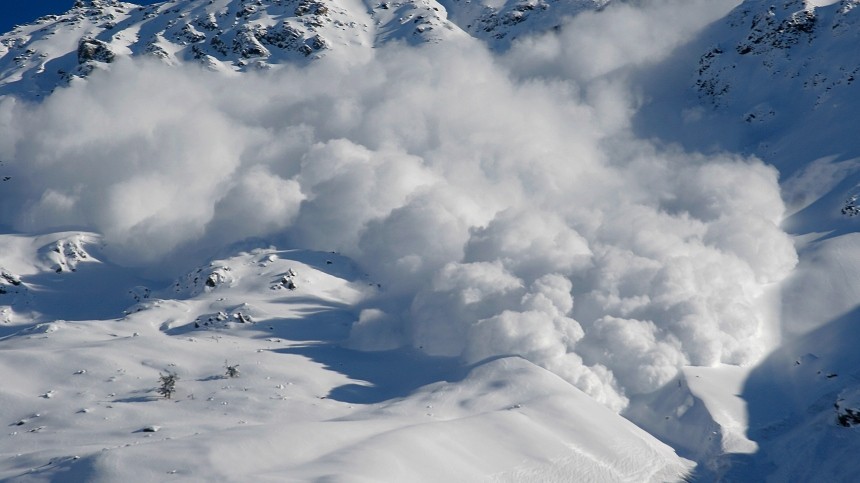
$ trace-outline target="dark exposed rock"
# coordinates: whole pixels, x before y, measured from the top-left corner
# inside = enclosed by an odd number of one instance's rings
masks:
[[[244,58],[261,57],[266,57],[270,56],[270,51],[259,42],[258,37],[265,38],[265,31],[260,28],[255,29],[251,27],[245,27],[239,31],[233,41],[233,52],[239,54]]]
[[[840,393],[834,405],[836,416],[837,424],[844,427],[853,427],[860,424],[860,390],[855,388],[845,390]]]
[[[115,59],[115,54],[112,52],[107,44],[99,40],[85,37],[80,40],[77,52],[78,63],[83,64],[89,61],[96,61],[106,63],[112,63]]]

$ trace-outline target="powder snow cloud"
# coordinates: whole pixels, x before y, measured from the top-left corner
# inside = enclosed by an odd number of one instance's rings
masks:
[[[224,245],[255,236],[291,246],[343,252],[361,264],[385,289],[359,316],[348,344],[357,349],[378,350],[408,345],[469,362],[515,354],[551,370],[615,410],[623,409],[628,395],[652,391],[671,380],[681,364],[750,363],[768,349],[768,320],[761,298],[767,286],[786,277],[798,260],[789,237],[778,228],[784,211],[775,170],[758,161],[728,154],[705,156],[635,138],[628,126],[638,102],[630,72],[614,75],[621,68],[661,59],[660,51],[682,43],[696,28],[670,29],[679,20],[660,20],[670,2],[655,2],[649,8],[626,5],[608,10],[606,19],[623,21],[629,36],[614,37],[587,29],[575,44],[577,29],[521,42],[501,57],[470,41],[417,47],[389,46],[348,64],[327,58],[306,67],[229,76],[142,60],[120,62],[33,105],[8,97],[0,100],[0,157],[13,180],[0,194],[0,222],[29,233],[74,226],[103,232],[113,261],[164,270],[182,259],[199,262]],[[655,48],[627,53],[626,45],[647,32]],[[597,40],[606,43],[592,62],[582,55]],[[666,26],[660,35],[644,28],[650,23]],[[542,49],[526,62],[529,48]]]

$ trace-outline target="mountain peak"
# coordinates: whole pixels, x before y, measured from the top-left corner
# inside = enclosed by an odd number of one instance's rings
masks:
[[[120,2],[116,0],[76,0],[72,8],[102,8],[106,6],[117,6]]]

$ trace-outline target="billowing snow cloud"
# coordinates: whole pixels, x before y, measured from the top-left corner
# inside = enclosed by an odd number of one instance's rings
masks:
[[[122,62],[33,106],[9,97],[0,101],[0,158],[13,180],[0,193],[0,222],[28,232],[67,226],[85,227],[105,233],[110,255],[120,263],[163,268],[181,255],[196,262],[223,245],[254,236],[318,250],[338,250],[355,259],[385,288],[361,314],[348,344],[371,351],[408,345],[471,362],[516,354],[551,370],[614,409],[624,408],[627,395],[652,391],[671,380],[681,364],[750,363],[767,350],[767,313],[761,299],[767,285],[783,279],[797,263],[793,245],[778,225],[784,212],[775,170],[754,159],[686,153],[635,138],[627,129],[637,102],[626,76],[610,75],[619,68],[660,57],[655,51],[627,53],[623,45],[603,45],[599,62],[588,63],[582,54],[595,39],[578,39],[582,47],[574,64],[560,37],[577,35],[575,28],[558,35],[523,42],[500,60],[475,43],[385,48],[349,67],[324,59],[308,67],[232,77],[144,61]],[[634,35],[660,16],[623,6],[616,13]],[[667,28],[656,49],[671,48],[690,33]],[[546,49],[527,63],[512,61],[527,55],[529,45]]]

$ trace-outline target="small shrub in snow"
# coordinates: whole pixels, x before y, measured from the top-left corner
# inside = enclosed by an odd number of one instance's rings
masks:
[[[176,391],[176,383],[179,378],[177,374],[169,371],[167,373],[163,374],[160,373],[160,386],[157,390],[158,393],[167,399],[171,399]]]
[[[240,372],[238,371],[239,364],[231,365],[226,361],[225,362],[225,367],[226,369],[225,376],[229,378],[234,378],[239,377]]]

